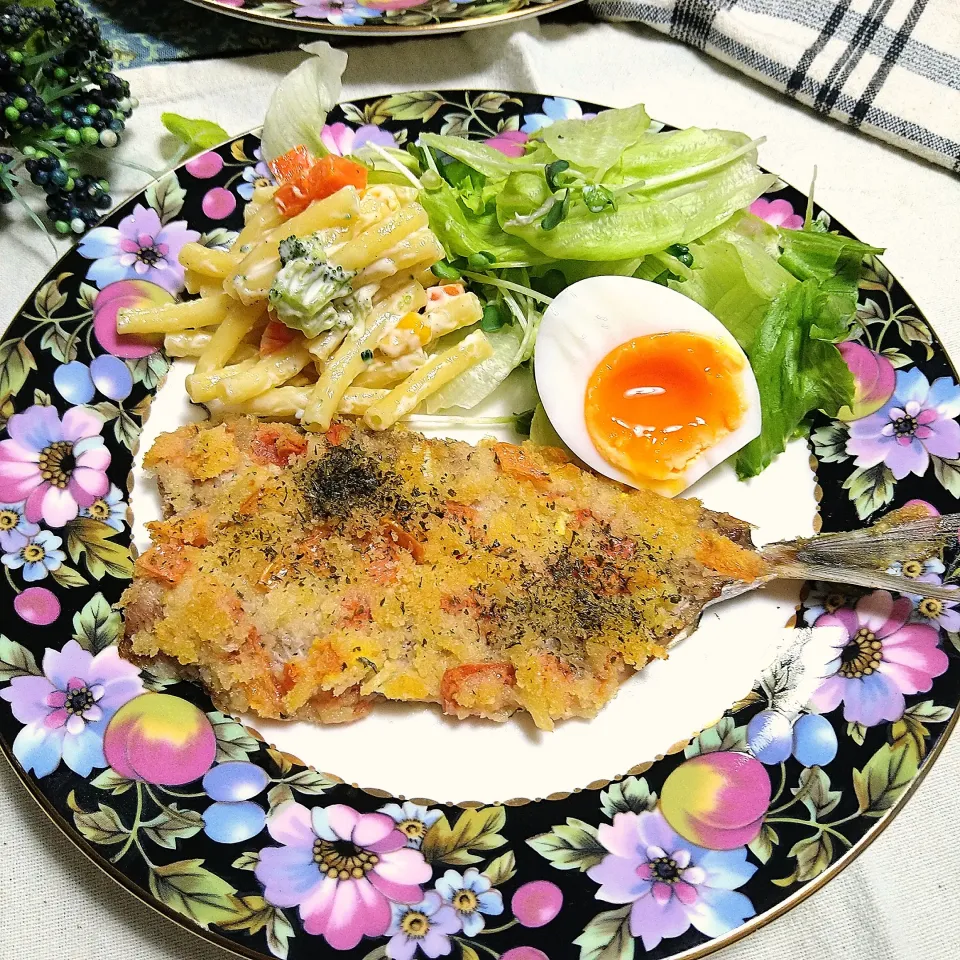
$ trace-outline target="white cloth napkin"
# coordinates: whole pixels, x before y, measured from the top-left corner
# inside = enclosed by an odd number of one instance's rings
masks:
[[[470,32],[460,37],[350,47],[345,96],[352,97],[410,89],[472,87],[531,90],[622,106],[645,100],[652,115],[679,125],[720,126],[768,136],[760,159],[792,183],[808,185],[813,165],[819,164],[818,198],[841,222],[866,239],[889,247],[884,261],[903,282],[956,356],[960,356],[960,275],[954,266],[960,243],[960,182],[947,173],[821,118],[689,49],[661,36],[630,26],[551,26],[534,23],[519,28]],[[951,960],[960,957],[960,928],[954,916],[960,889],[960,846],[954,840],[960,813],[960,741],[951,744],[906,809],[862,857],[804,905],[718,955],[719,960]],[[31,800],[6,765],[0,762],[0,959],[71,960],[98,956],[150,960],[223,960],[225,953],[200,941],[130,897],[74,850]],[[216,120],[233,134],[258,125],[275,79],[297,61],[296,54],[148,67],[128,74],[141,103],[123,153],[140,164],[163,166],[161,109]],[[48,245],[36,231],[14,221],[0,232],[0,327],[53,264]],[[113,177],[116,198],[140,185],[143,176],[128,170]],[[577,947],[558,943],[550,960],[576,960]]]
[[[960,7],[955,0],[591,0],[591,8],[601,19],[641,22],[702,50],[818,111],[956,171],[960,171]]]

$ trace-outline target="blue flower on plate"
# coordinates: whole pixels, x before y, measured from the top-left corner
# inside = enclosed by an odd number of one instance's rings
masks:
[[[419,850],[422,845],[424,836],[431,826],[439,819],[442,814],[441,810],[429,810],[426,806],[421,806],[410,801],[406,801],[402,804],[392,803],[383,806],[378,812],[385,814],[393,820],[402,834],[406,837],[406,847]]]
[[[104,496],[97,499],[91,505],[80,508],[80,516],[102,521],[115,530],[123,531],[127,508],[121,490],[115,485],[111,484],[109,491]]]
[[[573,119],[589,119],[597,115],[592,113],[583,113],[579,104],[574,100],[567,98],[559,98],[549,97],[544,99],[541,113],[525,114],[521,131],[531,134],[558,121]]]
[[[62,545],[62,539],[49,531],[43,530],[29,536],[17,531],[8,531],[3,544],[5,552],[2,556],[2,562],[8,569],[15,570],[22,569],[23,580],[33,582],[46,578],[48,573],[60,567],[66,558],[66,554],[58,548]]]
[[[266,163],[263,159],[261,149],[257,147],[254,151],[254,157],[257,162],[246,166],[242,173],[242,181],[237,187],[237,193],[248,202],[252,199],[255,188],[259,186],[269,186],[275,183],[274,177]]]
[[[13,544],[18,543],[18,539],[11,537],[14,534],[30,537],[41,531],[39,525],[27,520],[25,514],[25,501],[10,503],[0,503],[0,546],[6,552],[14,549]]]
[[[491,880],[474,867],[470,867],[462,874],[454,870],[448,870],[436,881],[435,888],[446,903],[453,907],[461,924],[464,934],[469,937],[476,936],[485,926],[484,915],[495,916],[502,914],[504,908],[502,894],[497,890],[492,888]]]

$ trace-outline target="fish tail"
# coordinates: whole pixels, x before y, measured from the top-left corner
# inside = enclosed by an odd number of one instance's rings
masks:
[[[886,516],[873,526],[853,531],[824,534],[813,538],[770,544],[761,551],[762,556],[770,565],[776,578],[818,580],[911,594],[921,592],[926,597],[941,599],[957,599],[956,586],[927,583],[885,572],[894,561],[921,560],[940,553],[949,544],[955,545],[960,531],[960,514],[903,519],[917,515],[911,507]]]

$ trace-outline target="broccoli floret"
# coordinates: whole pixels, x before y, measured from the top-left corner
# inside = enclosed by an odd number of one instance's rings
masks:
[[[304,238],[290,236],[281,241],[279,245],[279,254],[281,262],[284,266],[291,260],[304,258],[323,263],[327,259],[324,244],[325,237],[322,231]]]
[[[279,252],[282,265],[269,291],[269,299],[279,319],[290,328],[297,329],[312,337],[341,323],[341,311],[330,309],[332,301],[352,295],[351,280],[355,273],[327,262],[322,233],[305,238],[289,237],[280,242]]]

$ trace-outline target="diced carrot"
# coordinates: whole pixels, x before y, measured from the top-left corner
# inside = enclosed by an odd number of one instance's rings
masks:
[[[459,705],[458,696],[464,689],[477,688],[481,683],[493,681],[512,688],[516,682],[516,674],[513,665],[508,662],[486,662],[460,665],[446,670],[441,680],[440,691],[444,712],[454,712]]]
[[[542,489],[548,487],[550,483],[549,474],[527,460],[526,455],[522,449],[515,445],[501,442],[493,444],[493,450],[497,461],[504,473],[518,480],[525,480]]]
[[[298,331],[293,330],[278,320],[270,320],[264,329],[260,339],[259,350],[260,354],[265,356],[276,352],[288,344],[294,339],[300,335]]]
[[[340,422],[333,422],[326,432],[325,436],[328,443],[332,446],[339,446],[350,434],[350,428],[346,423]]]
[[[299,145],[271,161],[268,165],[278,183],[283,184],[297,182],[309,170],[312,163],[312,157],[305,146]]]
[[[276,685],[279,696],[284,697],[293,690],[299,679],[299,671],[296,663],[286,662],[284,665],[281,677]]]
[[[251,452],[258,461],[285,467],[291,458],[303,453],[307,445],[305,438],[291,425],[283,424],[273,424],[261,427],[257,430],[251,443]]]
[[[274,200],[281,214],[288,218],[295,216],[307,209],[313,199],[302,192],[298,184],[287,183],[279,187],[274,196]]]
[[[319,200],[332,195],[347,186],[352,186],[361,191],[367,184],[367,169],[351,160],[331,154],[319,159],[301,180],[301,190],[313,200]]]
[[[181,581],[189,566],[189,562],[184,555],[182,544],[171,542],[160,542],[151,547],[137,558],[135,565],[144,575],[171,586],[175,585]]]
[[[402,549],[410,553],[416,563],[422,563],[424,559],[424,548],[422,543],[393,520],[385,519],[383,525],[388,539]]]
[[[465,288],[462,284],[454,283],[430,287],[427,291],[427,307],[435,306],[453,297],[459,296],[465,294]]]

